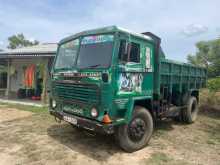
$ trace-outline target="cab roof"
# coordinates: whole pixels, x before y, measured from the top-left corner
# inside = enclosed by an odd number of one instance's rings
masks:
[[[81,36],[92,35],[106,33],[111,33],[118,32],[127,33],[128,35],[132,35],[139,38],[150,41],[154,41],[152,37],[139,33],[133,32],[123,28],[116,26],[107,26],[107,27],[92,29],[93,30],[88,30],[80,32],[65,38],[60,41],[59,44],[73,39]]]

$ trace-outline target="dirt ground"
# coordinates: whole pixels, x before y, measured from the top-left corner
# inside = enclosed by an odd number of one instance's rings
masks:
[[[198,118],[197,122],[191,125],[186,125],[169,120],[159,122],[156,127],[154,134],[149,145],[145,148],[137,152],[131,154],[123,152],[116,144],[113,137],[109,136],[95,135],[95,136],[73,128],[68,124],[64,122],[60,124],[56,123],[53,118],[46,112],[35,112],[23,111],[22,108],[17,109],[9,106],[0,105],[0,164],[3,165],[42,165],[46,164],[59,165],[77,164],[75,165],[94,164],[106,164],[111,165],[115,164],[119,165],[138,164],[142,165],[151,164],[167,164],[171,165],[188,164],[220,165],[220,110],[203,108]]]

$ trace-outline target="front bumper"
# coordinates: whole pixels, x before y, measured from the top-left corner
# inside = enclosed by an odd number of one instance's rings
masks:
[[[54,111],[53,110],[49,110],[50,114],[56,117],[61,120],[63,120],[63,116],[65,116],[63,115],[75,118],[77,120],[77,124],[75,126],[86,129],[87,130],[103,134],[110,134],[114,133],[114,128],[112,124],[103,124],[99,122],[85,118],[84,118],[67,113]]]

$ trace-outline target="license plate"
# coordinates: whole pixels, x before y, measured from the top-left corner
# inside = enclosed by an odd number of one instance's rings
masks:
[[[63,116],[64,121],[71,123],[75,125],[77,125],[77,119],[74,118],[69,116]]]

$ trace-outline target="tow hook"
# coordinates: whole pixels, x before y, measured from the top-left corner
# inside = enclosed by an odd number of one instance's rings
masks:
[[[54,117],[56,122],[59,123],[61,123],[61,119],[57,118],[59,117]]]

